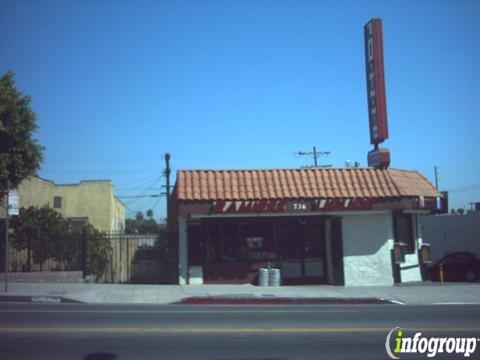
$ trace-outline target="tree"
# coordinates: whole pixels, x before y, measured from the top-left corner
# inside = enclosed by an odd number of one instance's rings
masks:
[[[0,78],[0,190],[5,191],[7,180],[10,180],[13,187],[16,187],[21,181],[30,176],[35,175],[41,164],[43,148],[32,136],[37,129],[36,120],[36,115],[30,107],[31,98],[24,95],[16,89],[14,79],[14,73],[10,71]]]
[[[94,228],[90,223],[82,226],[70,227],[61,244],[57,243],[55,248],[51,255],[53,258],[63,265],[62,270],[83,270],[86,275],[96,275],[97,279],[103,275],[111,259],[112,249],[110,240],[107,235]]]
[[[135,219],[126,219],[126,223],[125,230],[126,234],[157,234],[159,229],[158,225],[154,219],[141,220]]]
[[[145,213],[147,220],[141,211],[138,211],[135,216],[135,219],[126,219],[126,223],[125,230],[126,234],[158,234],[161,229],[159,225],[154,218],[154,213],[152,209],[148,209]]]
[[[99,278],[103,275],[110,262],[112,250],[110,239],[103,233],[94,228],[92,225],[88,224],[83,227],[82,231],[86,245],[87,256],[86,257],[86,266],[85,270],[86,274],[95,274]]]
[[[139,220],[139,222],[144,220],[144,216],[142,212],[140,211],[137,212],[135,217],[138,222]]]
[[[153,216],[154,214],[152,209],[150,209],[146,211],[146,215],[149,219],[153,219]]]
[[[125,221],[125,233],[128,234],[137,234],[138,232],[138,223],[136,219],[132,219],[128,218]]]
[[[156,221],[153,219],[149,219],[141,222],[138,226],[138,233],[141,234],[156,234],[158,231],[158,227]]]
[[[68,270],[84,270],[86,274],[95,274],[98,278],[102,276],[108,265],[111,257],[112,249],[109,238],[89,224],[81,227],[75,227],[59,213],[47,206],[40,208],[36,207],[20,208],[20,215],[12,218],[12,245],[17,251],[27,250],[27,259],[23,267],[23,271],[30,271],[32,262],[40,265],[40,271],[47,260],[51,259],[55,260],[57,264],[55,269]],[[82,258],[85,260],[83,265]]]
[[[27,254],[26,262],[23,266],[25,271],[30,271],[32,262],[40,265],[41,272],[44,262],[50,258],[55,258],[57,253],[62,251],[62,244],[67,241],[69,234],[69,222],[54,210],[48,207],[36,208],[38,207],[20,208],[20,215],[12,218],[11,223],[13,232],[12,235],[12,244],[15,249],[19,251],[26,250]]]

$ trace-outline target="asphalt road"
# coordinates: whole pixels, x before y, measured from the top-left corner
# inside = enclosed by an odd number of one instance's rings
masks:
[[[421,331],[425,336],[460,337],[480,337],[480,305],[444,305],[422,306],[388,305],[268,305],[241,306],[227,305],[170,305],[166,306],[58,304],[0,303],[0,359],[47,359],[118,360],[129,359],[223,359],[247,360],[306,359],[386,359],[385,340],[390,330],[397,326],[403,328],[405,334],[413,336],[415,331]],[[480,344],[469,359],[480,358]],[[402,359],[409,357],[401,354]]]

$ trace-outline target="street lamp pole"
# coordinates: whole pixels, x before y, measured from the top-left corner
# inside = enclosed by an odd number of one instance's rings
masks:
[[[7,180],[7,186],[5,200],[5,213],[6,217],[5,228],[5,264],[4,291],[8,293],[8,288],[9,266],[9,198],[10,186],[10,182],[11,181]]]

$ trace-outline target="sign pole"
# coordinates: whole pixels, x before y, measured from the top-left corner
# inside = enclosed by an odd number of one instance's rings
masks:
[[[5,292],[8,292],[8,286],[9,264],[9,200],[10,182],[11,181],[7,180],[7,186],[6,199],[5,204],[6,202],[5,212],[6,216],[5,231],[5,276],[4,280],[5,284],[5,289],[4,287]]]

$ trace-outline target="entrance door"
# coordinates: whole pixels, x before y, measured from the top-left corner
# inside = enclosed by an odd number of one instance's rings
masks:
[[[341,218],[332,218],[330,221],[330,244],[332,260],[332,276],[333,284],[338,285],[344,285],[343,254],[342,238],[341,225]]]
[[[325,239],[324,220],[321,218],[296,218],[280,219],[278,227],[278,236],[282,258],[282,276],[285,284],[318,284],[327,282],[326,272]]]

